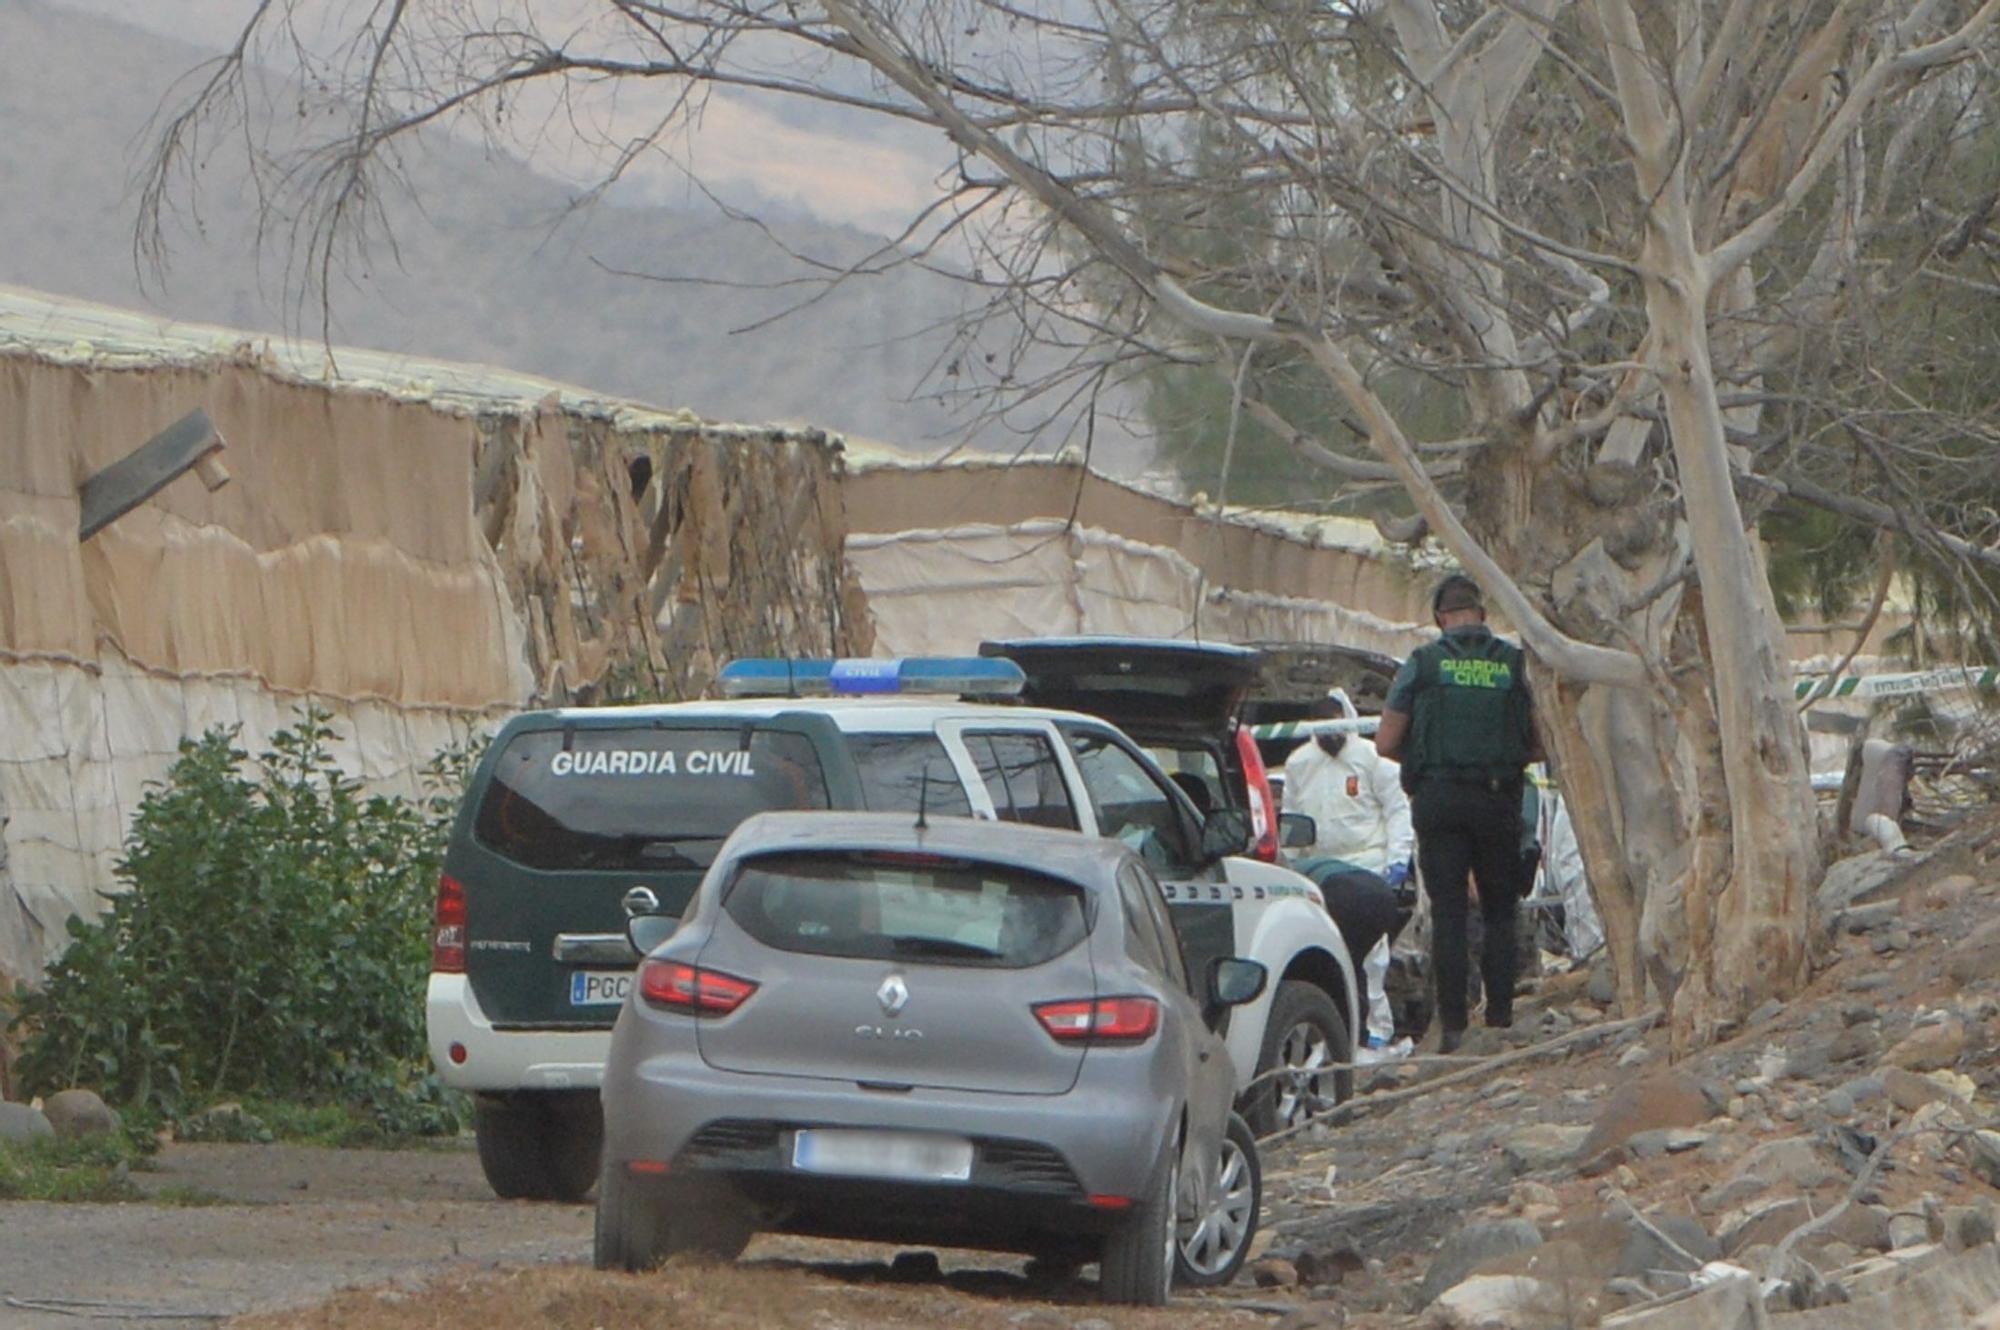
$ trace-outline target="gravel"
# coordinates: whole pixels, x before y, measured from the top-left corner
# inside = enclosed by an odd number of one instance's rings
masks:
[[[215,1317],[312,1303],[341,1288],[392,1281],[416,1282],[458,1266],[588,1260],[591,1208],[497,1201],[486,1187],[474,1156],[466,1149],[397,1151],[336,1150],[284,1145],[170,1145],[157,1159],[158,1169],[132,1175],[141,1188],[220,1198],[220,1203],[196,1205],[0,1203],[0,1324],[11,1330],[73,1330],[141,1324],[159,1330],[215,1325]],[[114,1315],[90,1316],[91,1304]]]

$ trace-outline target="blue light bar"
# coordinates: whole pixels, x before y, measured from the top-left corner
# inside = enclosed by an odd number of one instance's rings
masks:
[[[743,658],[726,663],[717,680],[723,696],[731,698],[935,694],[960,696],[1009,697],[1019,695],[1026,683],[1022,669],[1010,660],[991,658],[912,657],[896,659],[864,658]]]

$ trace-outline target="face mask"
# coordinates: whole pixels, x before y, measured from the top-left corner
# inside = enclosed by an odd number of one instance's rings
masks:
[[[1338,757],[1343,750],[1349,736],[1343,731],[1318,733],[1315,737],[1318,746],[1328,757]]]

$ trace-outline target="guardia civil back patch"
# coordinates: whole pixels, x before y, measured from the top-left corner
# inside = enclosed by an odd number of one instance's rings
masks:
[[[1511,666],[1505,661],[1479,658],[1447,658],[1439,659],[1438,666],[1442,681],[1453,686],[1489,689],[1505,689],[1511,687],[1513,678]]]

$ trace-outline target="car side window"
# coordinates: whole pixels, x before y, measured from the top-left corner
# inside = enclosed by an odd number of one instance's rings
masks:
[[[869,810],[915,812],[921,807],[932,815],[970,817],[971,807],[957,773],[942,743],[930,733],[849,735],[847,741],[856,763]]]
[[[1191,877],[1197,870],[1181,808],[1168,788],[1110,732],[1079,725],[1064,728],[1102,835],[1119,840],[1140,856],[1156,873],[1169,878]]]
[[[1128,862],[1120,871],[1119,884],[1128,917],[1136,911],[1144,914],[1158,940],[1157,951],[1163,962],[1162,975],[1192,995],[1178,934],[1157,879],[1140,864]]]
[[[1208,748],[1192,746],[1148,745],[1146,751],[1190,799],[1198,811],[1205,815],[1218,808],[1241,806],[1243,800],[1231,796],[1231,781]]]
[[[999,821],[1077,831],[1079,823],[1053,749],[1045,736],[1035,733],[991,732],[966,735],[966,746],[984,782]]]

